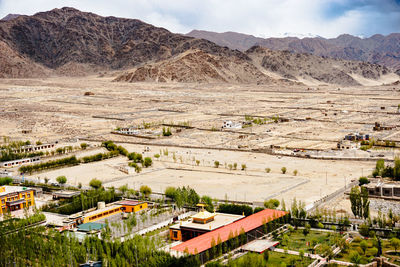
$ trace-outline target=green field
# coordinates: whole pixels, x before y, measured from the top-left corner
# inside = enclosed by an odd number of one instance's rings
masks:
[[[338,234],[330,232],[324,232],[320,231],[312,230],[305,236],[302,230],[301,229],[293,231],[292,233],[285,233],[288,237],[288,241],[286,244],[283,239],[283,236],[280,236],[281,242],[278,248],[286,248],[289,250],[293,250],[298,251],[302,249],[305,253],[312,252],[313,247],[318,244],[324,244],[333,245],[335,238]]]
[[[295,255],[291,255],[283,253],[273,252],[273,251],[269,253],[269,258],[267,264],[267,266],[282,266],[282,263],[285,263],[287,266],[292,265],[297,266],[307,266],[312,263],[313,259],[307,258],[309,257],[305,257],[304,256],[303,261],[300,256]]]

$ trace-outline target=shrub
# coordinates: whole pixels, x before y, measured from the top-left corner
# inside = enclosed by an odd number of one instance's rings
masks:
[[[169,127],[167,128],[163,127],[162,134],[163,132],[163,136],[171,136],[172,134],[172,133]]]
[[[67,178],[64,176],[58,176],[56,179],[56,181],[62,185],[66,183],[67,182]]]
[[[270,209],[274,209],[278,208],[280,203],[279,200],[275,199],[271,199],[269,200],[264,202],[264,207]]]
[[[247,168],[246,164],[242,164],[241,167],[242,172],[243,171],[247,169]]]
[[[147,168],[148,167],[152,166],[152,159],[149,157],[145,157],[143,162],[143,166]]]
[[[220,164],[220,162],[219,161],[215,161],[214,164],[215,168],[218,168]]]
[[[298,172],[297,170],[294,170],[293,173],[294,176],[297,176]]]
[[[281,170],[283,174],[285,174],[287,170],[286,167],[282,167]]]
[[[140,191],[143,196],[147,198],[152,192],[151,188],[145,185],[143,185],[140,187]]]
[[[369,182],[368,178],[366,177],[360,177],[359,180],[359,186],[361,186],[365,184],[368,184]]]
[[[89,184],[92,188],[96,189],[96,190],[102,187],[102,182],[99,180],[95,178],[91,180]]]
[[[85,150],[86,149],[88,145],[85,143],[81,143],[80,145],[81,149]]]
[[[269,168],[265,168],[266,173],[270,173],[271,171],[271,169]]]
[[[233,169],[236,170],[237,170],[237,163],[234,163],[233,165]]]
[[[245,216],[249,216],[249,215],[253,214],[253,210],[251,206],[245,205],[227,204],[220,204],[218,208],[218,212],[225,213],[242,215],[244,213]]]
[[[0,186],[5,185],[7,185],[12,184],[13,180],[12,178],[8,177],[1,177],[0,180]]]

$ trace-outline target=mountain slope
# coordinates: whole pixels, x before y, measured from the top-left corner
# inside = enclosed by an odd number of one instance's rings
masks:
[[[15,78],[22,77],[26,78],[37,77],[45,77],[51,75],[51,70],[47,69],[47,68],[33,62],[28,58],[21,55],[10,47],[4,42],[0,41],[0,78]]]
[[[145,81],[168,82],[175,82],[218,83],[222,82],[227,83],[272,83],[273,79],[262,73],[250,62],[244,61],[235,57],[230,57],[213,55],[197,49],[184,52],[175,57],[155,63],[145,65],[126,72],[115,79],[115,81],[141,82]]]
[[[384,65],[392,68],[396,70],[400,68],[400,33],[394,33],[386,36],[380,35],[374,35],[368,38],[363,39],[351,35],[345,34],[333,39],[327,39],[319,37],[313,38],[306,38],[300,39],[295,37],[277,38],[260,38],[249,35],[231,32],[227,33],[219,33],[204,31],[193,31],[187,34],[187,35],[212,41],[220,45],[225,45],[233,49],[237,49],[244,51],[255,45],[259,45],[274,50],[287,50],[293,52],[313,54],[319,56],[325,56],[349,60],[355,60],[369,62]]]
[[[117,69],[135,66],[143,62],[163,60],[192,48],[196,48],[215,55],[235,56],[247,60],[246,56],[240,52],[221,47],[209,41],[192,38],[172,33],[165,29],[155,27],[138,20],[99,16],[95,14],[83,12],[72,8],[62,8],[36,14],[32,16],[20,16],[14,19],[6,21],[0,21],[0,38],[11,47],[15,47],[18,53],[46,66],[55,69],[71,62],[86,64],[93,64],[107,68]]]
[[[219,33],[207,31],[196,30],[192,30],[192,31],[186,34],[188,36],[208,40],[217,44],[221,46],[228,47],[232,49],[236,49],[241,51],[245,51],[259,42],[263,42],[263,38],[259,38],[252,35],[243,34],[234,32],[229,32]]]
[[[386,67],[369,63],[328,58],[324,58],[308,54],[295,53],[288,51],[275,51],[257,46],[254,46],[245,53],[253,60],[254,64],[260,66],[270,72],[276,73],[287,79],[302,81],[316,81],[324,83],[341,85],[346,86],[355,86],[360,84],[362,80],[378,80],[383,76],[391,73]],[[394,79],[398,78],[395,75]]]

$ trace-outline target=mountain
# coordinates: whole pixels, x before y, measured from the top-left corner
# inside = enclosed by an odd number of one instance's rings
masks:
[[[31,59],[51,69],[56,69],[68,64],[90,64],[112,69],[118,69],[135,66],[144,62],[162,60],[183,52],[189,49],[196,48],[214,55],[232,56],[247,60],[246,55],[240,52],[221,47],[209,41],[189,37],[178,34],[174,34],[163,28],[158,28],[135,19],[127,19],[111,17],[104,17],[91,13],[82,12],[75,9],[66,7],[36,14],[32,16],[20,16],[15,19],[0,22],[0,40],[15,48],[18,53]]]
[[[235,50],[219,45],[207,40],[172,33],[165,29],[156,27],[138,20],[112,17],[103,17],[92,13],[82,12],[73,8],[66,7],[28,16],[21,15],[11,19],[0,21],[0,78],[45,77],[55,75],[73,76],[94,74],[104,70],[118,70],[119,75],[114,81],[140,82],[145,81],[168,82],[237,83],[268,84],[304,82],[313,84],[326,83],[345,85],[357,85],[372,80],[379,83],[389,70],[381,66],[359,62],[350,62],[288,52],[274,53],[268,49],[253,48],[248,51]],[[263,43],[268,39],[260,39],[253,36],[247,39],[245,35],[228,33],[226,39],[240,41],[242,49],[255,40]],[[349,36],[341,36],[341,42],[358,43]],[[310,38],[303,38],[310,41],[310,47],[316,47]],[[382,40],[383,36],[374,36],[375,40]],[[320,47],[327,47],[322,38]],[[283,43],[278,46],[285,48]]]
[[[338,36],[337,38],[327,39],[319,37],[311,38],[304,38],[300,39],[296,37],[276,38],[260,38],[249,35],[231,32],[227,33],[219,33],[203,31],[192,31],[186,35],[209,40],[217,44],[244,51],[255,45],[259,45],[274,50],[287,50],[292,52],[305,53],[309,53],[314,55],[349,60],[355,60],[373,63],[387,66],[395,70],[400,69],[400,33],[395,33],[385,36],[377,34],[367,38],[361,38],[346,34]]]
[[[229,32],[219,33],[207,31],[193,30],[186,35],[191,37],[208,40],[217,44],[221,46],[228,47],[232,49],[236,49],[241,51],[245,51],[256,44],[256,43],[260,42],[264,40],[263,38],[259,38],[252,35],[242,34],[243,33]]]
[[[245,52],[253,61],[255,66],[259,66],[267,71],[281,76],[284,78],[304,82],[311,82],[333,84],[337,84],[347,86],[354,86],[362,84],[366,82],[375,81],[379,80],[385,76],[387,76],[391,73],[389,69],[383,66],[364,62],[354,61],[349,61],[340,59],[324,58],[305,53],[304,54],[287,51],[276,51],[266,48],[258,46],[254,46]],[[391,75],[391,80],[395,80],[399,77],[396,75]]]
[[[6,21],[14,19],[20,16],[19,14],[9,14],[0,20],[5,21]]]
[[[224,56],[213,55],[197,49],[187,51],[169,59],[154,63],[147,64],[136,68],[117,77],[115,81],[141,82],[145,81],[166,82],[180,82],[211,83],[221,82],[230,83],[254,83],[261,84],[274,82],[274,80],[267,75],[264,74],[253,65],[252,62]]]

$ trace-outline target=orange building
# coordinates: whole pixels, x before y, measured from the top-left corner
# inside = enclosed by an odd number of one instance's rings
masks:
[[[122,206],[122,211],[127,212],[137,212],[146,209],[148,206],[147,202],[138,201],[132,200],[124,200],[117,203],[115,204],[118,204]]]
[[[0,214],[4,214],[4,213],[22,209],[28,207],[35,205],[34,194],[34,190],[30,188],[17,186],[0,186],[0,203],[1,207],[0,210]]]

